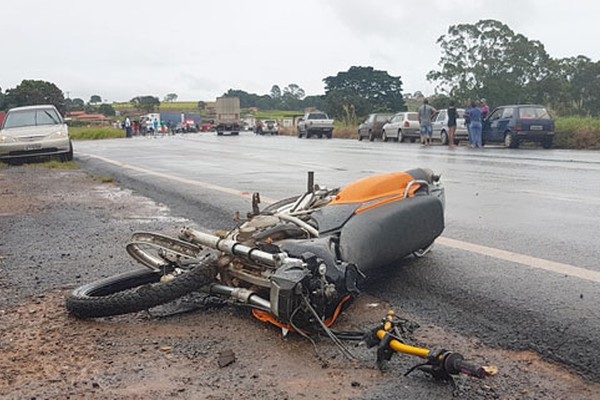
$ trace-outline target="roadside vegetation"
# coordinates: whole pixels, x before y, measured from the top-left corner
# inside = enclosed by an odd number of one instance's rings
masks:
[[[581,149],[600,150],[600,119],[588,117],[560,117],[556,119],[556,133],[554,143],[554,148],[577,149]]]
[[[125,131],[122,129],[117,129],[110,127],[69,127],[69,131],[70,135],[73,140],[91,140],[106,139],[121,138],[125,138]]]

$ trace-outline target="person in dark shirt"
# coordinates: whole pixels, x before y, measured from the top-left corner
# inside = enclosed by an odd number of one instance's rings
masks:
[[[457,124],[457,112],[454,101],[450,101],[449,106],[447,111],[448,117],[448,124],[447,122],[449,137],[449,146],[454,149],[455,145],[455,135]]]

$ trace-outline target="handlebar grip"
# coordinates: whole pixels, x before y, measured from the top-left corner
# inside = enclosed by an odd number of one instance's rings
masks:
[[[481,366],[477,366],[473,364],[467,362],[461,359],[455,361],[455,366],[460,372],[465,374],[471,376],[482,379],[486,376],[486,372]]]
[[[471,376],[482,379],[487,375],[486,371],[480,366],[475,365],[468,362],[464,360],[463,356],[457,353],[451,353],[445,358],[444,362],[446,371],[451,374],[455,374],[462,373],[466,375]]]

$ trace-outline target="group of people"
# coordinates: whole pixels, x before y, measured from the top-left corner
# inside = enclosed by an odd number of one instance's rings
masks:
[[[161,134],[169,133],[172,131],[170,122],[166,123],[163,121],[159,122],[156,118],[152,121],[146,120],[139,121],[135,120],[131,121],[131,120],[128,116],[120,126],[125,130],[127,139],[135,135],[136,136],[141,134],[145,136],[148,133],[152,134],[163,133]]]
[[[465,123],[468,132],[470,147],[477,148],[482,147],[482,130],[483,122],[489,113],[489,108],[486,99],[481,99],[479,103],[472,101],[466,109],[464,116]],[[424,99],[423,104],[418,111],[418,117],[420,125],[420,129],[421,143],[426,146],[431,144],[433,131],[432,122],[432,118],[438,111],[428,103],[428,99]],[[455,147],[455,135],[457,124],[458,113],[454,101],[450,101],[447,111],[448,118],[447,127],[448,125],[449,147]]]

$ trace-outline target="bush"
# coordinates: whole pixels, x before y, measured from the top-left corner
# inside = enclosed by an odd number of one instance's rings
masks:
[[[358,126],[351,124],[347,124],[337,121],[335,121],[333,136],[335,138],[354,139],[358,139]]]
[[[554,148],[577,149],[585,149],[596,150],[600,149],[600,120],[595,118],[571,117],[560,117],[556,119],[556,132],[554,142]]]

